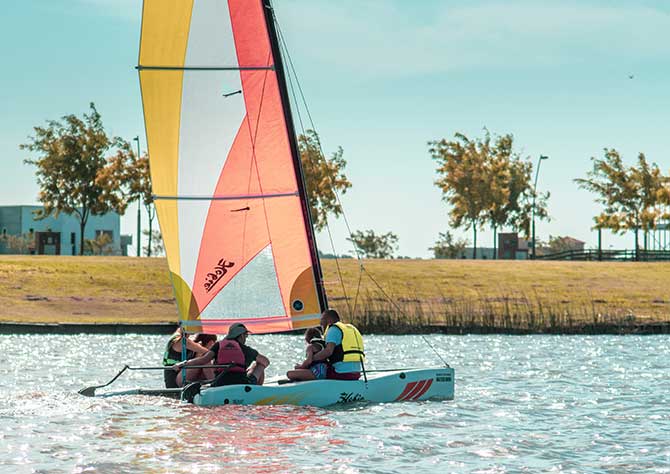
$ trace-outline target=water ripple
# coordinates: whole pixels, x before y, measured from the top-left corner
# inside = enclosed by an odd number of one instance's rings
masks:
[[[35,346],[35,336],[0,336],[0,350],[7,356],[0,389],[0,471],[52,473],[183,473],[232,473],[319,472],[327,473],[458,472],[481,473],[534,472],[670,473],[670,380],[667,376],[670,347],[668,336],[429,336],[433,345],[457,368],[455,401],[367,405],[332,410],[304,407],[236,407],[200,408],[161,398],[137,397],[85,398],[75,393],[82,386],[106,382],[126,363],[148,366],[159,364],[164,338],[151,336],[78,336],[40,336],[39,346],[48,359],[39,360],[24,348]],[[369,368],[436,365],[437,359],[418,336],[368,336]],[[300,336],[254,336],[252,344],[272,359],[269,376],[281,375],[299,359],[302,348]],[[115,389],[162,386],[155,372],[128,372],[114,384]]]

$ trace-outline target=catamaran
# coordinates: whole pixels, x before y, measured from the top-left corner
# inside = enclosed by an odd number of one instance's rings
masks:
[[[242,321],[253,334],[284,332],[318,326],[321,312],[328,306],[307,199],[273,8],[269,0],[144,0],[138,71],[141,87],[154,197],[178,309],[180,326],[188,333],[201,332],[225,334],[231,324]],[[357,402],[383,402],[454,398],[454,370],[447,366],[425,369],[380,371],[356,381],[321,380],[298,383],[187,388],[180,396],[198,405],[249,404],[286,404],[324,406]],[[156,391],[138,390],[129,393],[152,393]]]

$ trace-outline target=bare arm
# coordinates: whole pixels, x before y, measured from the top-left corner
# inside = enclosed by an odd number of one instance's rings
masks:
[[[267,367],[271,364],[270,363],[269,359],[265,356],[261,354],[258,354],[255,360],[256,363],[265,367]]]
[[[325,360],[332,355],[333,352],[335,348],[335,344],[331,342],[327,343],[325,348],[319,352],[313,355],[312,360],[315,361],[321,361]]]
[[[210,350],[203,346],[187,337],[186,340],[186,345],[187,349],[194,352],[199,355],[203,355]],[[179,339],[172,344],[172,349],[178,352],[181,352],[182,346],[182,341],[183,340]]]
[[[313,361],[314,349],[310,346],[308,346],[306,350],[306,357],[304,361],[300,364],[295,365],[294,368],[297,369],[304,369],[309,368],[309,367]]]
[[[174,370],[178,370],[185,366],[200,365],[205,365],[209,363],[215,356],[214,352],[208,350],[205,354],[201,356],[187,361],[183,361],[173,366]]]

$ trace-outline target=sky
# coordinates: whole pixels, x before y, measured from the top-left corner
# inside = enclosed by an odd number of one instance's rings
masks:
[[[466,2],[451,0],[274,0],[277,16],[327,155],[342,146],[347,163],[346,174],[354,186],[341,198],[351,230],[394,232],[399,238],[398,255],[426,258],[439,233],[449,230],[449,209],[434,181],[436,164],[428,153],[427,142],[463,133],[470,137],[482,136],[484,126],[494,134],[513,133],[517,151],[535,162],[544,154],[537,191],[551,193],[549,204],[550,222],[537,222],[537,238],[567,234],[595,247],[597,240],[592,218],[601,211],[592,194],[578,188],[572,179],[584,176],[591,167],[590,157],[601,157],[604,146],[618,149],[630,165],[642,151],[666,173],[670,173],[670,94],[670,1],[572,0],[549,1],[473,0]],[[94,101],[109,134],[131,139],[139,135],[143,151],[146,145],[138,78],[136,70],[141,16],[141,0],[32,0],[4,3],[0,26],[0,57],[4,58],[0,86],[3,108],[0,118],[0,205],[36,204],[38,190],[33,167],[23,164],[27,152],[18,149],[36,126],[70,113],[83,114]],[[336,254],[351,251],[343,219],[332,222]],[[604,232],[604,247],[633,248],[633,235],[616,236]],[[135,233],[136,204],[122,218],[122,233]],[[479,246],[492,247],[492,232],[487,228],[479,233]],[[318,237],[320,250],[333,253],[326,234]],[[455,235],[472,240],[471,231],[451,230]]]

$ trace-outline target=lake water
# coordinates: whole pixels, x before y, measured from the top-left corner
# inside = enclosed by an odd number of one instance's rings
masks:
[[[5,359],[0,380],[0,472],[24,473],[122,473],[126,472],[185,473],[214,473],[333,472],[337,473],[450,472],[495,473],[509,472],[670,473],[670,336],[426,336],[456,370],[456,398],[452,401],[358,406],[350,409],[323,409],[299,407],[238,407],[200,408],[165,399],[144,397],[86,398],[75,393],[81,387],[107,382],[124,364],[157,365],[166,338],[155,336],[46,336],[0,336],[0,348]],[[367,336],[369,368],[432,366],[440,362],[419,336]],[[250,337],[249,343],[272,359],[268,376],[279,375],[302,357],[301,336],[270,335]],[[112,387],[162,386],[158,372],[126,372]]]

